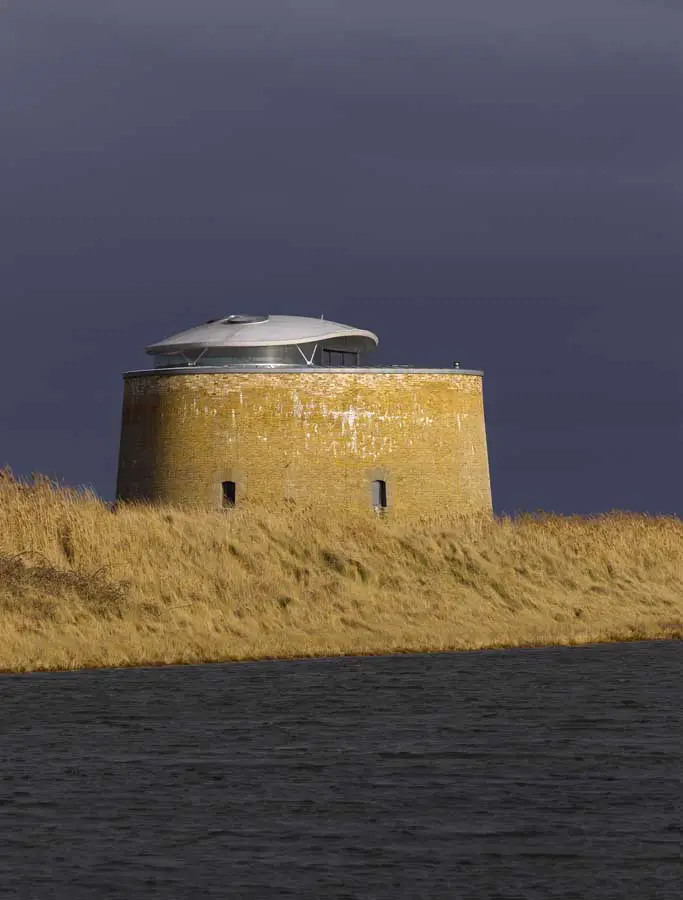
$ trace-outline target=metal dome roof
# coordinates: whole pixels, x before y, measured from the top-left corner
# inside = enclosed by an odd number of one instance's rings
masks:
[[[276,315],[268,316],[230,315],[223,318],[210,321],[150,345],[145,350],[150,354],[155,354],[218,348],[240,348],[307,344],[344,339],[344,344],[360,351],[374,349],[378,343],[377,335],[369,331],[322,319],[305,317]]]

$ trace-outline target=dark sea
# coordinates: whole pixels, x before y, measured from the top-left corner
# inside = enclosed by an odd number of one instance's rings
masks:
[[[0,676],[0,897],[33,900],[220,898],[573,898],[681,898],[683,643],[664,642],[573,648],[256,663]]]

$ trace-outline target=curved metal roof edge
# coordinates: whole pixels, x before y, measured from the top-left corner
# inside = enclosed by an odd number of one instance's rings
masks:
[[[202,349],[206,347],[212,348],[233,347],[249,348],[253,347],[294,346],[298,344],[309,344],[341,337],[361,337],[371,339],[376,347],[379,342],[378,337],[371,332],[359,329],[353,330],[330,332],[318,336],[298,339],[291,339],[260,341],[252,341],[226,344],[216,343],[207,344],[206,342],[196,341],[181,342],[170,344],[163,341],[147,346],[144,351],[149,354],[162,353],[169,349],[174,349],[180,351],[184,349]]]
[[[225,343],[203,340],[200,333],[195,339],[179,340],[184,334],[190,335],[194,332],[200,332],[205,327],[200,325],[146,346],[144,351],[151,355],[162,353],[169,349],[175,350],[232,347],[295,346],[299,344],[316,343],[337,338],[364,338],[373,342],[376,348],[380,342],[378,336],[369,330],[361,329],[339,323],[313,319],[309,317],[279,317],[291,320],[301,319],[303,323],[309,321],[317,323],[322,321],[335,327],[312,336],[289,337],[280,339],[233,341]],[[209,332],[209,326],[222,323],[204,323]],[[245,330],[243,325],[240,330]],[[255,323],[259,325],[266,323]]]

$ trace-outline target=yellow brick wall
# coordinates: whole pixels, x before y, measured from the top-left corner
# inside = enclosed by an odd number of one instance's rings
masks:
[[[319,504],[330,509],[371,509],[371,480],[386,480],[391,517],[404,518],[449,509],[453,511],[492,510],[481,377],[466,373],[374,372],[348,372],[133,374],[125,378],[122,429],[117,494],[121,499],[220,507],[222,481],[237,482],[237,501],[274,506],[282,503]]]

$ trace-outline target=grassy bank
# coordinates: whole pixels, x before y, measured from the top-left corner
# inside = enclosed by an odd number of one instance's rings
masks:
[[[403,526],[369,517],[352,520],[303,512],[238,509],[227,514],[130,507],[113,511],[92,495],[56,488],[45,481],[24,485],[6,473],[0,479],[0,670],[18,671],[242,659],[566,644],[645,638],[680,638],[683,634],[683,522],[679,519],[612,514],[590,519],[537,516],[513,520],[439,519]]]

